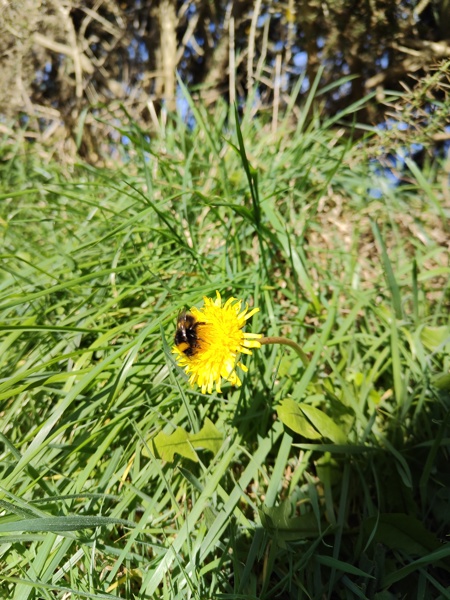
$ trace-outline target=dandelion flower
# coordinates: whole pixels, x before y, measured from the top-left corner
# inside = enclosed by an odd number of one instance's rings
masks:
[[[204,306],[200,308],[192,307],[190,313],[182,313],[178,321],[177,331],[175,335],[175,345],[172,350],[180,367],[184,368],[191,386],[198,385],[203,393],[212,393],[214,386],[217,392],[221,394],[221,380],[225,380],[236,386],[241,386],[241,381],[236,371],[237,366],[245,372],[249,369],[239,361],[239,354],[252,354],[250,348],[258,348],[262,345],[258,340],[263,335],[243,332],[246,321],[260,310],[256,308],[249,310],[248,305],[242,310],[242,301],[232,297],[223,303],[220,293],[216,290],[216,300],[204,296]]]

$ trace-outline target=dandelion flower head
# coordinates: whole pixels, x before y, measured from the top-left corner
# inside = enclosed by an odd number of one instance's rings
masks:
[[[259,348],[261,345],[258,340],[263,335],[243,332],[243,329],[248,319],[258,312],[258,308],[249,309],[248,304],[242,309],[242,301],[232,297],[223,302],[220,293],[216,290],[216,299],[203,297],[204,304],[202,308],[191,307],[192,323],[189,333],[196,341],[188,351],[188,343],[176,343],[172,350],[180,367],[184,368],[191,386],[198,385],[203,393],[212,393],[214,386],[217,392],[221,393],[221,380],[225,380],[236,386],[241,386],[241,381],[236,371],[237,366],[244,372],[248,371],[247,367],[239,361],[239,354],[252,354],[250,348]]]

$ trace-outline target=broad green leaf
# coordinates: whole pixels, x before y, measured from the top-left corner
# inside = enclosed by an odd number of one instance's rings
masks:
[[[277,408],[278,415],[283,424],[293,431],[303,436],[308,439],[321,439],[321,435],[308,421],[303,414],[298,404],[290,398],[285,398]]]
[[[344,444],[348,441],[345,433],[334,422],[331,418],[322,411],[309,405],[303,404],[298,404],[290,398],[287,398],[282,401],[277,410],[280,419],[287,427],[309,439],[320,439],[324,437],[328,438],[338,444]]]
[[[433,377],[432,380],[433,385],[439,389],[444,390],[449,390],[450,388],[450,373],[443,373],[445,374],[440,374]]]
[[[206,418],[204,425],[199,432],[190,436],[190,441],[196,449],[202,448],[211,451],[215,456],[221,447],[223,442],[223,436],[209,418]]]
[[[345,444],[347,441],[347,436],[331,418],[322,411],[310,405],[302,404],[300,407],[306,416],[313,424],[316,429],[320,432],[321,436],[331,439],[334,442],[338,444]]]
[[[161,432],[154,438],[153,442],[158,456],[165,461],[172,462],[176,453],[195,462],[199,462],[197,456],[192,446],[189,441],[189,435],[182,427],[178,427],[172,434],[168,434]]]
[[[423,523],[414,517],[401,513],[390,513],[380,515],[378,523],[376,517],[366,520],[363,526],[367,535],[371,534],[374,527],[376,527],[376,531],[373,537],[373,541],[384,545],[393,550],[400,550],[405,552],[410,555],[422,557],[428,555],[430,551],[437,550],[442,547],[442,544],[435,535],[426,528]],[[450,561],[446,558],[446,568],[450,569]]]
[[[421,340],[425,347],[434,352],[441,347],[441,350],[443,350],[445,345],[450,345],[450,327],[446,326],[436,327],[429,327],[427,326],[422,329],[420,336]]]
[[[320,531],[316,518],[312,512],[297,516],[291,516],[293,509],[290,500],[285,500],[279,506],[273,507],[263,506],[259,511],[262,526],[274,537],[281,541],[297,540],[319,535]]]
[[[198,463],[198,459],[195,450],[204,449],[211,451],[215,455],[219,450],[223,441],[223,436],[208,417],[203,427],[197,434],[191,434],[185,431],[182,427],[178,427],[172,434],[166,434],[162,431],[153,439],[153,444],[157,454],[161,459],[170,462],[174,461],[174,455],[177,454]]]

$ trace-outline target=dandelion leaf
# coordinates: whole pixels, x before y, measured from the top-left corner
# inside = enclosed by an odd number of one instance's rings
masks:
[[[215,455],[221,447],[223,440],[223,436],[209,419],[206,418],[204,426],[198,433],[191,434],[179,426],[173,433],[167,434],[161,431],[153,440],[153,446],[156,455],[166,462],[173,462],[175,453],[198,463],[197,450],[202,449],[209,450]]]
[[[439,561],[440,566],[450,572],[450,559],[445,547],[435,534],[427,529],[423,523],[414,517],[401,513],[385,513],[376,518],[369,518],[364,522],[363,527],[366,537],[372,539],[373,542],[382,544],[393,550],[401,551],[406,553],[411,556],[420,557],[426,557],[435,552],[444,551],[439,558],[444,559]]]
[[[273,507],[263,506],[259,511],[261,523],[265,530],[283,546],[282,542],[297,540],[314,537],[320,534],[320,530],[316,518],[312,512],[297,516],[292,516],[293,508],[289,499],[282,502],[279,506]]]
[[[437,375],[432,378],[432,382],[434,386],[441,390],[450,390],[450,374],[444,373],[442,373]]]
[[[202,448],[211,451],[215,456],[221,447],[223,442],[223,436],[209,418],[206,418],[204,425],[198,433],[190,435],[190,441],[195,448]]]
[[[178,427],[173,433],[169,434],[160,431],[153,441],[158,456],[163,460],[169,462],[173,462],[175,453],[181,456],[197,462],[198,460],[196,453],[189,440],[189,435],[182,427]]]

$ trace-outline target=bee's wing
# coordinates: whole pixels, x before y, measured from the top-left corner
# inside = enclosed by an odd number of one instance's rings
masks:
[[[177,322],[177,326],[184,325],[185,325],[186,321],[186,311],[187,310],[183,309],[178,313]]]

